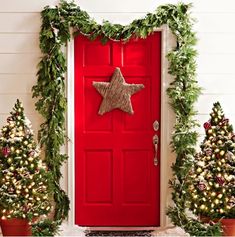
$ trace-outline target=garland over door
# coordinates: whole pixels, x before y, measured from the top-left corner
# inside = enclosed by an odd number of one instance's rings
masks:
[[[127,43],[109,41],[103,46],[98,40],[90,41],[82,36],[76,36],[75,41],[75,175],[75,221],[77,225],[86,226],[159,226],[160,198],[160,152],[158,148],[159,144],[153,144],[153,138],[160,135],[160,130],[154,131],[153,126],[154,121],[160,121],[161,43],[161,33],[157,32],[146,39],[132,40]],[[130,96],[134,114],[131,115],[119,109],[115,109],[102,115],[97,114],[103,98],[93,85],[93,82],[109,82],[117,66],[120,68],[126,83],[143,84],[145,88]]]

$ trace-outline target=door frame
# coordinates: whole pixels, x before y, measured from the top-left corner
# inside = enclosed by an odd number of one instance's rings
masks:
[[[173,77],[168,72],[169,63],[166,57],[167,53],[174,47],[176,46],[176,40],[171,31],[167,25],[164,25],[154,31],[161,31],[161,122],[160,120],[161,132],[160,137],[161,141],[160,150],[160,155],[161,159],[160,166],[160,201],[160,225],[160,229],[164,228],[170,225],[169,219],[166,215],[166,208],[172,203],[171,198],[171,192],[168,186],[168,181],[172,176],[171,165],[175,160],[175,155],[171,152],[170,143],[173,130],[174,120],[174,114],[169,104],[169,99],[166,90],[171,82],[173,81]],[[64,148],[69,157],[66,165],[62,169],[62,173],[65,174],[62,181],[65,190],[67,189],[68,196],[70,200],[70,210],[68,220],[64,225],[64,228],[76,228],[75,221],[75,174],[74,170],[75,164],[75,147],[74,124],[74,51],[74,41],[72,38],[67,44],[66,52],[67,50],[67,82],[66,86],[67,100],[67,121],[66,125],[67,135],[69,139],[66,145]],[[123,227],[118,229],[155,229],[158,227],[148,228],[144,227]],[[93,230],[103,229],[117,229],[114,227],[92,227]]]

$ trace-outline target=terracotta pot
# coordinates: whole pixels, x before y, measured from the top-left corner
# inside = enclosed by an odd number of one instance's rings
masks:
[[[12,219],[1,219],[0,222],[1,227],[3,236],[31,236],[32,234],[31,230],[31,226],[29,225],[29,221],[26,219],[14,218],[10,218]]]
[[[224,219],[220,220],[221,223],[222,224],[223,234],[225,236],[235,236],[235,219]]]
[[[223,236],[235,236],[235,219],[229,219],[225,218],[221,219],[214,219],[212,220],[208,217],[201,216],[200,218],[202,222],[206,223],[210,223],[208,222],[213,221],[214,223],[221,222],[221,224],[223,232]]]

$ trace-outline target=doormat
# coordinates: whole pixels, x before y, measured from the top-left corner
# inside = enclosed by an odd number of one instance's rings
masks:
[[[152,231],[86,231],[85,234],[85,236],[148,236],[150,237]]]

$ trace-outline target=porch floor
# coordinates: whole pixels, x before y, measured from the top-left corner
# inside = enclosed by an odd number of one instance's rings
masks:
[[[146,235],[141,235],[144,236],[188,236],[186,237],[190,236],[190,235],[184,232],[185,231],[178,227],[170,227],[172,228],[161,229],[152,231],[149,235],[149,233],[146,233]],[[75,227],[67,227],[69,228],[65,228],[60,234],[60,236],[77,236],[86,237],[87,228]],[[105,234],[105,236],[114,236],[110,234],[110,235]],[[101,236],[99,235],[91,235],[94,236]],[[111,233],[114,231],[110,232]],[[125,236],[127,236],[126,234]],[[107,232],[108,234],[108,231]]]

